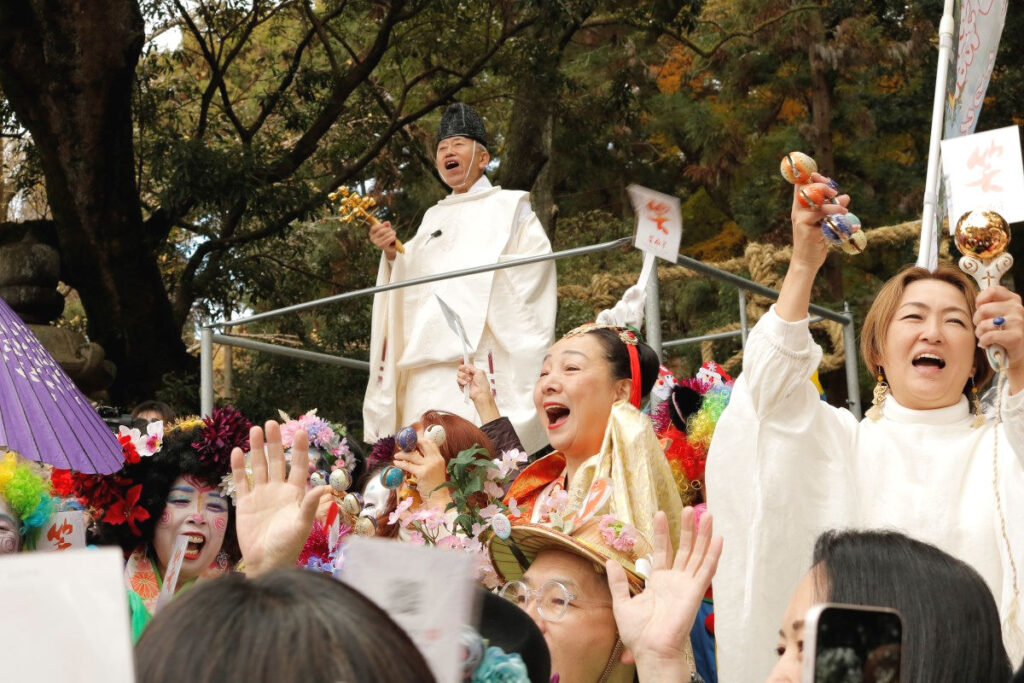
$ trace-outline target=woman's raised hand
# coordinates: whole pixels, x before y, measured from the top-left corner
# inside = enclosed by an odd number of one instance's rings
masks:
[[[458,370],[457,383],[461,390],[469,386],[469,396],[476,408],[482,423],[490,422],[499,418],[500,414],[492,393],[487,374],[484,370],[473,365],[460,364]]]
[[[839,195],[828,185],[829,179],[817,172],[811,175],[812,184],[794,185],[794,191],[791,218],[793,233],[793,254],[790,262],[818,270],[823,264],[827,255],[827,242],[820,228],[821,221],[829,214],[846,214],[850,199],[849,195]],[[808,209],[801,200],[801,193],[809,194],[836,200],[839,204],[821,203]]]
[[[836,196],[836,191],[827,185],[829,179],[817,172],[811,175],[812,184],[795,185],[791,213],[793,248],[788,270],[775,309],[777,315],[785,321],[796,322],[807,318],[813,284],[818,271],[824,263],[827,256],[827,242],[820,228],[821,221],[829,214],[846,214],[850,198],[847,194]],[[836,200],[837,204],[823,203],[808,209],[801,200],[801,191]]]
[[[253,481],[250,485],[246,471],[246,458],[241,449],[235,448],[231,455],[231,466],[236,492],[236,534],[248,574],[257,575],[275,569],[294,565],[310,532],[321,496],[331,489],[327,485],[307,490],[308,458],[307,432],[300,430],[295,434],[292,447],[291,468],[288,473],[278,422],[267,421],[265,431],[254,425],[250,431],[250,461]]]
[[[1021,296],[1000,285],[983,289],[978,295],[976,301],[977,308],[973,320],[980,348],[987,348],[995,343],[1005,349],[1009,366],[1007,373],[1011,393],[1016,393],[1024,388],[1024,307]]]
[[[383,222],[375,222],[370,226],[369,236],[372,243],[379,248],[383,250],[388,260],[393,260],[397,252],[395,246],[397,235],[388,220]]]
[[[437,489],[447,478],[447,465],[436,442],[425,435],[422,429],[418,431],[418,441],[415,449],[409,452],[399,451],[394,456],[394,465],[416,479],[416,486],[424,505],[443,511],[451,500],[450,494],[446,488]]]

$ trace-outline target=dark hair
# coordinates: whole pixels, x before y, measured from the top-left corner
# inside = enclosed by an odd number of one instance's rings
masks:
[[[428,665],[406,633],[379,607],[355,590],[323,573],[284,568],[250,580],[237,573],[200,583],[179,596],[154,618],[135,647],[136,676],[139,683],[249,681],[282,681],[371,683],[382,682],[434,681]]]
[[[816,540],[813,566],[823,568],[817,572],[817,592],[831,602],[894,608],[902,614],[904,640],[903,659],[904,683],[931,683],[935,681],[1007,681],[1011,675],[1010,663],[1003,644],[998,610],[991,592],[979,574],[968,565],[933,546],[892,531],[826,531]]]
[[[157,522],[163,513],[172,485],[179,476],[191,475],[211,486],[219,486],[222,478],[228,471],[222,459],[214,461],[203,459],[192,445],[200,439],[205,427],[202,422],[194,420],[176,423],[165,432],[161,448],[155,455],[140,458],[138,463],[126,465],[121,471],[110,476],[124,479],[133,486],[141,484],[140,496],[137,504],[146,510],[148,518],[135,522],[140,534],[134,534],[129,524],[114,524],[98,520],[93,540],[97,543],[119,545],[127,555],[140,546],[151,546]],[[241,558],[235,531],[235,506],[230,496],[226,501],[229,511],[228,525],[222,548],[233,564]],[[224,437],[228,450],[232,443],[231,437]],[[238,428],[248,432],[248,422]]]
[[[593,335],[600,341],[605,353],[605,358],[611,365],[614,380],[631,379],[629,352],[625,344],[619,337],[618,333],[614,330],[606,328],[594,328],[585,333],[589,335]],[[640,370],[641,400],[649,394],[657,379],[660,365],[659,358],[652,348],[643,343],[638,343],[637,348]]]
[[[148,400],[140,403],[135,406],[131,412],[132,417],[138,418],[141,413],[146,412],[155,412],[161,415],[161,420],[167,423],[175,419],[176,416],[174,410],[166,403],[154,400]]]

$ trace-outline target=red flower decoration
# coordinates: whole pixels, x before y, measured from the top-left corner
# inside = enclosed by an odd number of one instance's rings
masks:
[[[117,437],[122,449],[127,464],[134,464],[140,462],[140,456],[133,442],[130,434],[119,434]]]
[[[76,495],[76,490],[74,476],[69,470],[54,468],[51,473],[51,486],[56,495],[63,497],[71,497]]]
[[[127,523],[133,534],[141,537],[141,533],[136,524],[149,518],[149,512],[143,507],[137,505],[141,496],[142,484],[136,484],[126,491],[123,498],[117,501],[108,507],[102,521],[106,523],[117,525]]]
[[[235,446],[246,452],[249,448],[249,430],[253,424],[232,406],[216,407],[211,414],[203,419],[204,425],[199,435],[199,439],[191,444],[198,457],[199,461],[203,466],[216,468],[227,472],[230,468],[230,455]]]

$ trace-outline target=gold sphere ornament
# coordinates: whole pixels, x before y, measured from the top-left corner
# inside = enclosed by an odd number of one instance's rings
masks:
[[[1009,227],[1005,219],[995,211],[983,210],[973,210],[966,213],[958,220],[955,230],[955,243],[959,251],[965,255],[971,255],[982,260],[992,259],[1006,250],[1010,240],[1010,232]]]

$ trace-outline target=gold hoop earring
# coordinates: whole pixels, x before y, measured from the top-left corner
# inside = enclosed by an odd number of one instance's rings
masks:
[[[876,384],[873,390],[872,406],[867,410],[866,415],[873,421],[879,421],[883,415],[882,406],[889,391],[889,387],[885,378],[883,369],[879,366],[876,378]]]
[[[974,381],[973,375],[969,380],[971,385],[970,396],[971,407],[974,414],[974,420],[972,424],[972,428],[978,428],[985,425],[986,421],[980,401],[978,388]]]

